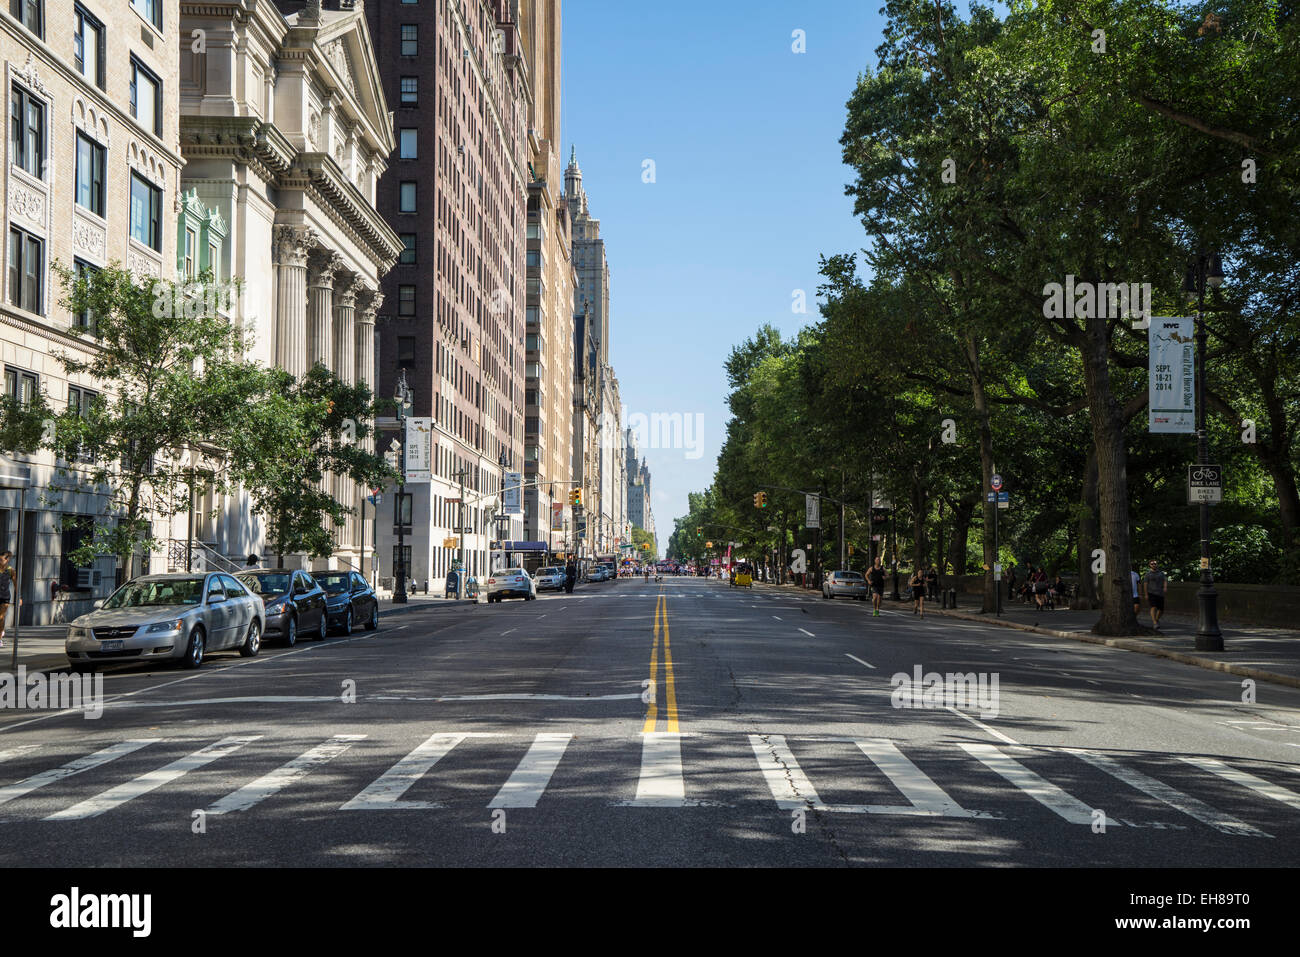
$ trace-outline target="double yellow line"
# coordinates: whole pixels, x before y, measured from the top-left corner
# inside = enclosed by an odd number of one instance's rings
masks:
[[[654,640],[650,662],[650,687],[654,689],[648,707],[643,734],[657,731],[659,690],[658,671],[659,660],[658,656],[660,635],[662,628],[664,680],[662,687],[665,707],[666,730],[671,733],[679,732],[678,714],[675,693],[675,684],[670,642],[670,634],[665,595],[661,593],[657,598],[654,628]]]

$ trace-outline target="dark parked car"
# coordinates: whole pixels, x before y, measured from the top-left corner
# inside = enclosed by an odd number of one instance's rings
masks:
[[[282,640],[286,646],[293,647],[300,635],[322,641],[327,635],[326,594],[318,583],[305,571],[286,569],[262,569],[240,573],[237,577],[252,593],[263,601],[266,615],[265,638],[273,640]]]
[[[317,572],[313,576],[326,593],[328,627],[337,629],[341,634],[350,635],[356,622],[364,623],[366,630],[375,630],[378,625],[378,599],[368,582],[357,572],[341,570]]]

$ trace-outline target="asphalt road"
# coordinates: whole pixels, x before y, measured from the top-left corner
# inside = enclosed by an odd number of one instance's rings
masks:
[[[197,673],[135,666],[104,676],[104,714],[93,721],[76,712],[0,710],[0,861],[6,866],[730,866],[1295,866],[1300,858],[1300,690],[1259,685],[1255,704],[1242,703],[1241,679],[1144,655],[935,617],[922,621],[892,603],[878,619],[857,601],[830,602],[784,590],[668,577],[662,585],[632,580],[593,584],[534,602],[428,607],[386,616],[379,630],[285,649],[266,646],[257,659],[215,655]],[[916,670],[984,677],[983,695],[927,702],[891,680]]]

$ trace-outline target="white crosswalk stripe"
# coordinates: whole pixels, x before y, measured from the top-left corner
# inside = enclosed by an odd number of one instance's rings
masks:
[[[200,768],[232,753],[247,744],[260,739],[262,735],[229,736],[209,746],[177,760],[162,768],[155,770],[47,817],[47,821],[78,820],[97,816],[122,805],[135,798],[152,791],[179,778],[190,771]]]
[[[828,813],[1002,820],[1023,818],[1023,811],[1038,804],[1072,825],[1096,825],[1103,813],[1014,757],[1028,754],[1031,759],[1076,759],[1094,771],[1089,780],[1124,789],[1104,792],[1105,825],[1186,829],[1184,825],[1167,822],[1138,822],[1127,809],[1142,794],[1223,835],[1271,838],[1265,830],[1133,767],[1133,760],[1093,749],[961,743],[958,764],[929,744],[915,749],[889,738],[811,736],[809,741],[780,734],[696,735],[673,732],[640,733],[639,770],[634,794],[610,795],[614,806],[667,809],[734,806],[714,799],[709,789],[728,786],[709,763],[725,758],[718,746],[719,740],[747,741],[756,763],[746,773],[727,763],[754,801],[772,801],[783,812],[802,809]],[[234,753],[264,735],[227,736],[158,768],[99,792],[90,772],[166,739],[132,738],[113,743],[12,783],[0,784],[0,805],[22,806],[21,800],[42,789],[77,778],[91,795],[42,819],[53,822],[83,820],[107,813]],[[463,787],[439,784],[465,772],[465,764],[518,751],[518,734],[480,732],[435,732],[366,784],[338,810],[447,810],[451,805],[435,800],[409,800],[404,797],[422,779],[442,792],[463,794]],[[487,808],[535,808],[544,803],[561,764],[579,766],[585,755],[574,753],[574,734],[547,730],[534,734],[526,751],[487,803]],[[210,803],[206,813],[217,815],[249,811],[289,788],[368,737],[364,734],[335,734]],[[1199,784],[1228,783],[1300,812],[1300,793],[1211,757],[1179,756],[1183,763],[1209,773]],[[863,803],[826,803],[796,755],[798,751],[814,754],[819,782],[840,789],[869,787],[874,769],[903,800]],[[940,782],[947,778],[959,787],[1011,787],[997,811],[967,809]],[[0,761],[32,752],[36,745],[19,745],[0,752]],[[465,752],[454,768],[435,768],[458,746]],[[318,798],[320,793],[301,786],[296,792]],[[1197,781],[1180,786],[1196,792]],[[629,764],[635,751],[623,749]]]
[[[333,737],[330,741],[315,747],[277,769],[259,778],[216,802],[207,809],[206,814],[216,815],[246,810],[277,793],[307,774],[313,769],[344,753],[356,742],[367,738],[365,734],[340,734]]]

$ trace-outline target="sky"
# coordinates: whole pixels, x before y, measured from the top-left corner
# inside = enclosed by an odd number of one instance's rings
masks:
[[[862,70],[874,66],[882,22],[875,3],[827,0],[812,4],[774,0],[732,3],[565,0],[562,9],[562,129],[564,162],[575,145],[592,216],[600,220],[611,274],[610,352],[628,419],[640,413],[651,425],[679,412],[699,429],[649,429],[649,448],[642,448],[652,475],[652,503],[661,555],[677,518],[688,513],[687,494],[710,486],[728,420],[724,363],[731,350],[768,322],[788,336],[815,319],[819,256],[859,251],[867,241],[843,188],[852,178],[839,147],[847,101]],[[806,313],[794,311],[796,289],[806,295]],[[795,30],[803,31],[805,52],[794,53]]]

